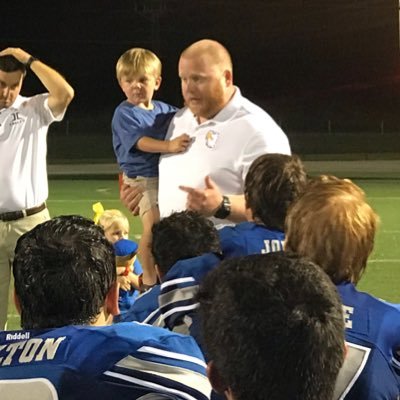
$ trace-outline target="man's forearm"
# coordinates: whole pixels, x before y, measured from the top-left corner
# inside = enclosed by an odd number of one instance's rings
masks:
[[[74,97],[74,90],[68,83],[59,73],[31,55],[31,54],[20,48],[15,48],[9,47],[0,52],[0,56],[11,55],[21,63],[25,65],[38,77],[49,93],[48,105],[54,116],[57,116],[64,112],[64,111]]]
[[[31,69],[43,84],[49,93],[48,106],[56,117],[64,111],[74,97],[74,90],[62,76],[56,71],[39,60],[35,60],[30,66]]]

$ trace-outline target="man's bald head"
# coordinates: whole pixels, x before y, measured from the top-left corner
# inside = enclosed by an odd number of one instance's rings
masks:
[[[212,63],[220,65],[222,69],[226,69],[232,72],[233,68],[231,57],[227,49],[220,43],[214,40],[207,39],[203,39],[194,43],[185,49],[181,54],[181,58],[204,57],[208,57]]]

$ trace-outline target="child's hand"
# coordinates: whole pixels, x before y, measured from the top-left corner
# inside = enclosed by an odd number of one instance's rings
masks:
[[[140,286],[139,279],[138,275],[132,272],[130,272],[127,276],[128,279],[130,283],[130,285],[134,287],[135,289],[140,290]]]
[[[171,153],[178,153],[183,152],[187,149],[191,142],[191,137],[187,134],[183,134],[168,142],[168,152]]]
[[[131,284],[130,280],[128,276],[120,275],[121,276],[117,276],[117,280],[120,286],[120,289],[127,291],[131,290]]]

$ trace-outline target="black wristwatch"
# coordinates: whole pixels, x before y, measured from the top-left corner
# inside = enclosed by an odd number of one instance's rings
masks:
[[[229,197],[224,195],[221,203],[217,209],[214,215],[214,217],[221,219],[225,219],[226,218],[230,215],[231,211],[231,203]]]
[[[30,69],[31,65],[34,61],[38,61],[38,59],[32,56],[31,55],[25,65],[26,69]]]

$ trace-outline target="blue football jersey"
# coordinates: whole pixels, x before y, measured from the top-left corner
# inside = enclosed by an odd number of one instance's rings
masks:
[[[251,222],[245,222],[232,226],[227,226],[218,231],[220,239],[221,247],[224,258],[228,258],[244,256],[252,254],[260,254],[278,251],[282,251],[285,237],[283,232],[275,230],[271,230],[262,225]]]
[[[181,335],[162,329],[136,323],[122,323],[105,327],[94,327],[74,326],[45,330],[4,332],[0,332],[0,396],[2,400],[17,400],[28,399],[32,400],[79,399],[91,400],[110,399],[138,399],[151,394],[150,399],[162,395],[172,399],[209,399],[211,388],[206,376],[206,366],[200,350],[191,337]]]
[[[160,295],[158,296],[159,307],[166,326],[171,330],[175,330],[183,333],[192,335],[196,340],[200,347],[203,349],[197,312],[198,304],[196,297],[198,291],[199,285],[208,273],[216,267],[221,261],[221,257],[213,253],[209,253],[196,257],[179,261],[173,266],[163,278]]]
[[[149,290],[138,296],[132,306],[125,313],[118,316],[114,318],[114,322],[131,322],[135,321],[144,323],[149,324],[155,326],[164,327],[165,325],[163,321],[159,307],[158,301],[158,297],[160,293],[160,285],[155,285]]]
[[[400,366],[398,352],[400,348],[400,310],[393,306],[366,293],[357,291],[353,284],[347,282],[336,286],[342,299],[346,330],[346,340],[348,348],[345,362],[337,381],[334,399],[361,400],[377,400],[400,399]]]

